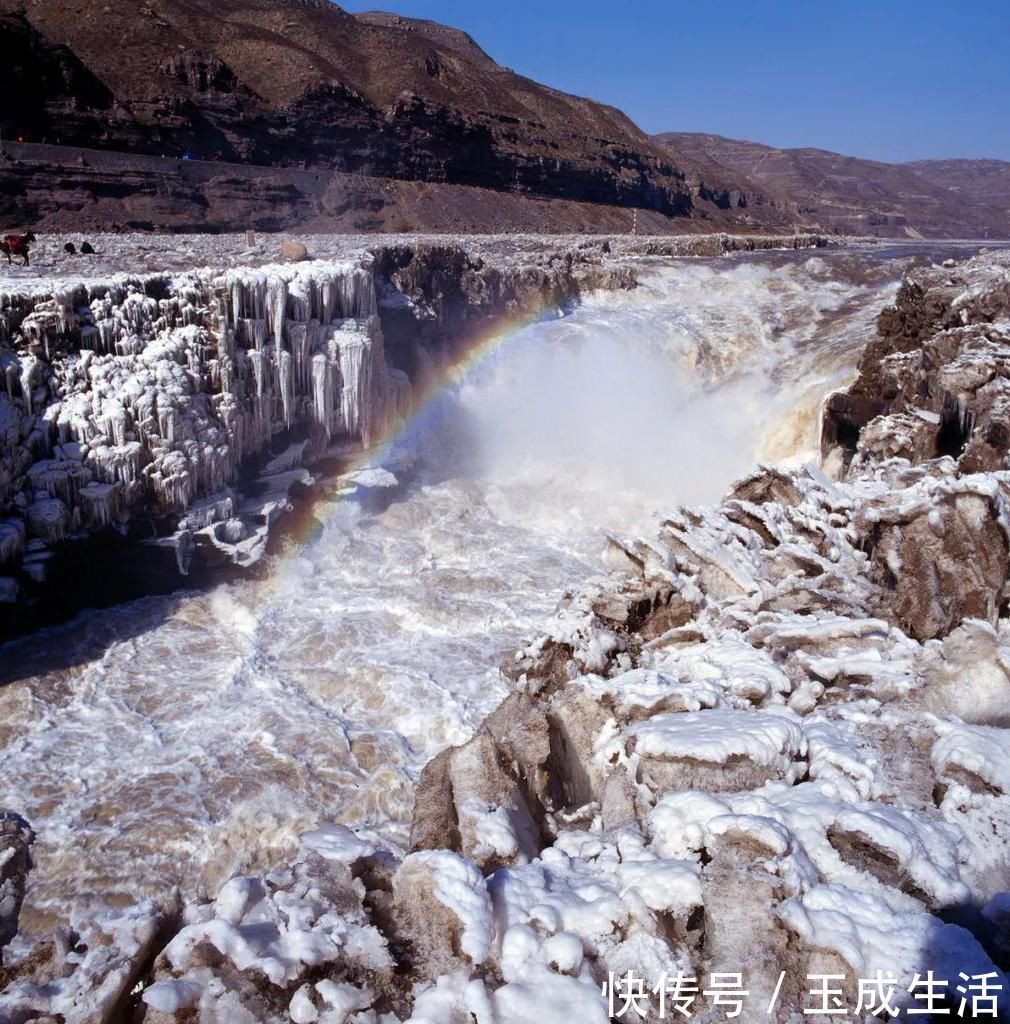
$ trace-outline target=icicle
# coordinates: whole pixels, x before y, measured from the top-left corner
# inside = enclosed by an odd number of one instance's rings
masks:
[[[315,421],[324,427],[328,439],[330,436],[333,404],[332,379],[329,360],[326,354],[320,353],[312,357],[313,411]]]
[[[376,313],[377,309],[373,274],[360,266],[346,269],[340,276],[340,309],[336,315],[345,318],[364,319]]]
[[[181,439],[181,424],[178,411],[173,407],[159,404],[158,413],[158,430],[161,437],[171,443]]]
[[[118,339],[118,325],[116,321],[110,317],[100,321],[96,324],[99,334],[100,341],[98,346],[98,350],[104,353],[113,353]]]
[[[65,504],[57,498],[38,495],[26,511],[26,523],[32,535],[50,544],[61,542],[66,538],[71,519],[69,511]]]
[[[248,357],[253,369],[255,384],[255,393],[256,397],[260,397],[264,395],[265,391],[264,355],[262,351],[256,350],[248,353]]]
[[[14,562],[20,557],[23,551],[25,542],[25,531],[24,524],[17,519],[0,520],[0,566]]]
[[[59,310],[60,327],[63,334],[67,334],[75,325],[76,317],[73,310],[74,289],[64,289],[56,288],[53,292],[53,299]]]
[[[35,356],[25,355],[21,360],[21,366],[20,383],[26,411],[29,415],[33,412],[32,395],[35,379],[37,375],[38,361]]]
[[[102,410],[102,418],[105,431],[112,439],[115,445],[119,446],[125,444],[128,425],[128,414],[122,405],[118,400],[112,399],[103,403]]]
[[[294,369],[294,390],[296,395],[309,395],[312,385],[311,357],[319,345],[320,325],[317,320],[311,320],[305,323],[288,324],[288,339],[293,359]]]
[[[332,335],[328,342],[331,358],[338,363],[341,383],[340,400],[340,427],[348,436],[361,438],[366,445],[369,439],[372,408],[371,395],[371,340],[357,323],[352,322],[343,323]]]
[[[33,355],[0,354],[0,401],[16,407],[20,444],[33,463],[20,472],[18,487],[34,494],[33,535],[59,539],[80,527],[99,530],[126,518],[130,509],[156,501],[164,509],[177,511],[227,488],[244,456],[261,452],[278,430],[312,422],[314,439],[348,434],[368,441],[387,410],[407,406],[410,383],[387,374],[377,322],[364,322],[376,309],[372,271],[348,261],[277,266],[262,270],[197,271],[172,276],[122,277],[91,287],[78,286],[44,297],[18,296],[16,313],[0,312],[0,338],[15,321],[26,338],[54,357],[75,330],[79,353],[49,368]],[[10,502],[9,473],[0,486],[0,501]],[[7,528],[1,536],[5,551],[13,545]]]
[[[20,362],[16,356],[12,353],[0,352],[0,366],[3,370],[7,395],[12,404],[15,398],[14,391],[15,383],[19,381]]]
[[[136,482],[139,477],[143,458],[143,448],[139,442],[130,442],[119,447],[101,446],[88,452],[88,463],[100,481],[108,483],[120,482],[126,487]]]
[[[280,350],[283,345],[283,336],[285,321],[285,312],[287,303],[288,289],[285,281],[277,277],[271,277],[267,283],[267,311],[270,327],[272,331],[276,348]]]
[[[120,485],[93,482],[81,489],[80,498],[85,526],[91,529],[100,529],[110,525],[120,517]]]
[[[338,297],[335,279],[331,274],[327,274],[322,279],[320,283],[321,302],[320,319],[325,323],[330,323],[337,317]]]
[[[287,351],[280,351],[278,357],[278,369],[283,415],[286,427],[291,428],[293,407],[294,402],[292,368],[292,354]]]
[[[234,390],[236,376],[233,358],[226,357],[219,360],[220,386],[222,392],[229,393]]]
[[[235,335],[234,330],[230,327],[226,327],[218,333],[218,350],[219,356],[232,356],[235,351]]]
[[[231,297],[231,307],[232,323],[236,325],[244,313],[243,292],[243,284],[238,278],[234,278],[231,283],[230,293]]]
[[[90,324],[81,328],[80,335],[80,344],[82,349],[95,350],[101,345],[101,334],[98,328],[94,324]]]
[[[162,505],[168,510],[184,511],[191,496],[191,478],[188,459],[181,451],[170,451],[154,463],[149,474],[149,478]]]
[[[92,478],[90,472],[79,463],[46,459],[34,463],[28,470],[28,478],[34,491],[58,498],[71,507],[76,503],[79,490]]]

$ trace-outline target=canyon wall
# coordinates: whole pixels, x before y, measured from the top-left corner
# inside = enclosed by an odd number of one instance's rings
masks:
[[[0,225],[15,228],[30,224],[39,233],[65,230],[217,232],[245,230],[355,231],[564,232],[630,232],[636,225],[640,232],[711,231],[722,224],[721,218],[675,221],[660,211],[596,203],[575,197],[546,199],[525,191],[439,181],[414,181],[322,168],[309,169],[193,159],[60,145],[4,141],[0,154]]]
[[[385,229],[477,230],[498,223],[503,230],[618,230],[617,215],[635,210],[670,231],[675,223],[742,230],[792,230],[792,216],[715,164],[704,168],[655,142],[615,108],[540,85],[498,64],[460,31],[415,19],[347,14],[335,4],[258,0],[164,0],[140,9],[128,0],[71,10],[60,0],[0,0],[0,56],[11,83],[0,98],[3,139],[48,145],[44,154],[9,148],[14,160],[0,161],[0,223],[60,223],[80,229],[131,223],[158,230],[269,227],[288,230],[320,217],[329,231],[347,226],[345,206],[353,205],[358,229],[383,228],[383,207],[400,220]],[[96,150],[131,166],[124,184],[97,169],[105,160]],[[408,183],[427,184],[444,202],[418,205]],[[243,196],[235,184],[253,177],[252,196]],[[190,159],[208,164],[203,174],[182,165]],[[109,46],[109,39],[129,40],[128,45]]]

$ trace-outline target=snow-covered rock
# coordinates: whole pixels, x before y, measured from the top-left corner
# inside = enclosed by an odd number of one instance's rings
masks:
[[[30,847],[35,837],[27,822],[12,812],[0,812],[0,965],[2,965],[3,949],[17,933],[19,916],[24,897],[31,861]]]

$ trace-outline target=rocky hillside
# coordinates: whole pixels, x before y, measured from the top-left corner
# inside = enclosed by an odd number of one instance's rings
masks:
[[[798,224],[818,224],[821,229],[838,233],[892,237],[1010,237],[1010,165],[994,161],[928,161],[917,164],[889,164],[846,156],[818,149],[783,149],[706,134],[669,132],[655,137],[672,149],[699,161],[710,161],[748,180],[793,212]]]
[[[949,160],[928,160],[913,162],[906,165],[928,181],[946,188],[967,198],[976,198],[1001,208],[1005,213],[1010,211],[1010,162],[997,160],[975,159],[953,159]]]
[[[616,109],[542,86],[498,65],[465,34],[445,26],[382,14],[352,16],[326,0],[150,0],[139,6],[131,0],[72,7],[60,0],[0,0],[0,57],[14,84],[0,95],[0,119],[8,136],[38,143],[277,168],[310,168],[323,177],[329,173],[490,189],[499,192],[648,210],[667,218],[702,219],[739,228],[781,225],[785,217],[736,176],[656,143]],[[89,197],[97,188],[85,175],[68,181],[65,170],[36,161],[18,203],[9,198],[0,208],[7,222],[33,219],[34,203],[55,192],[57,205],[78,191]],[[226,211],[219,220],[228,220],[229,199],[189,181],[187,191]],[[167,194],[150,224],[161,227],[184,196]],[[287,224],[304,222],[312,210],[290,213]]]
[[[930,161],[915,165],[888,165],[815,150],[783,150],[711,136],[675,133],[650,138],[616,108],[543,86],[501,66],[465,32],[438,23],[379,12],[353,15],[326,0],[118,0],[74,6],[59,0],[0,0],[0,60],[9,74],[0,98],[0,227],[31,225],[47,230],[238,230],[243,229],[360,230],[676,232],[812,230],[901,237],[1010,236],[1007,166],[998,162]]]

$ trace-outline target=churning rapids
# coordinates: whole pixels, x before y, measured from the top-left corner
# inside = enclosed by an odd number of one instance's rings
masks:
[[[212,892],[234,873],[261,868],[288,850],[298,834],[323,821],[341,822],[401,847],[405,842],[414,782],[427,759],[448,744],[463,742],[506,692],[497,667],[550,613],[561,592],[599,571],[603,529],[643,530],[654,512],[672,503],[713,501],[757,460],[805,460],[816,451],[819,401],[847,381],[879,309],[892,297],[910,251],[884,248],[659,262],[643,271],[638,290],[593,296],[568,315],[517,331],[415,420],[405,441],[419,458],[418,476],[386,509],[369,511],[350,501],[316,507],[313,537],[278,558],[268,579],[222,584],[207,592],[146,599],[80,617],[7,645],[2,660],[14,679],[0,691],[0,804],[23,812],[39,833],[36,870],[22,921],[27,933],[41,933],[74,906],[124,904],[171,886]]]

